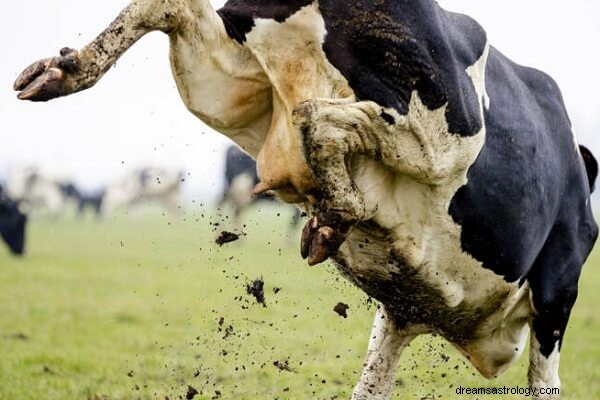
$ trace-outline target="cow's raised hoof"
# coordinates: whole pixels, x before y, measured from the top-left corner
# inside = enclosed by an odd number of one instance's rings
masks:
[[[338,217],[313,216],[305,225],[302,233],[301,242],[301,254],[304,259],[307,259],[309,265],[312,266],[319,264],[325,261],[334,254],[345,240],[350,229],[353,223],[341,222]]]
[[[67,48],[63,48],[60,52],[60,56],[41,60],[32,64],[23,71],[17,78],[14,84],[14,90],[19,91],[18,97],[20,100],[41,101],[45,101],[72,93],[74,90],[74,82],[73,75],[79,71],[79,61],[77,51]]]

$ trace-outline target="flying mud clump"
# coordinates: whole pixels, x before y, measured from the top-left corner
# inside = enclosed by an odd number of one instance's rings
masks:
[[[340,316],[344,318],[346,318],[348,317],[347,312],[349,308],[349,307],[347,304],[340,302],[334,307],[333,311],[337,313]]]
[[[186,400],[192,400],[195,396],[199,394],[199,392],[193,387],[188,385],[188,389],[186,395]]]
[[[257,303],[262,304],[265,308],[267,307],[264,292],[264,279],[260,278],[246,284],[246,291],[248,295],[252,295],[256,299]]]
[[[236,233],[226,231],[222,231],[218,237],[216,238],[215,243],[219,245],[220,246],[222,246],[227,243],[233,242],[239,240],[239,239],[241,235]]]

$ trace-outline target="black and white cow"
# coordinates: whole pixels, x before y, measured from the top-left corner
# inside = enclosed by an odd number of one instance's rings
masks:
[[[12,171],[7,180],[6,191],[11,198],[18,202],[21,208],[25,210],[30,215],[38,211],[45,212],[56,217],[63,213],[66,207],[69,196],[68,190],[65,190],[68,186],[61,177],[46,173],[35,167],[29,167],[25,168],[19,168]]]
[[[178,212],[181,204],[181,191],[184,180],[182,172],[164,168],[150,167],[145,167],[130,171],[120,178],[108,185],[103,195],[100,203],[102,216],[107,216],[114,212],[115,210],[132,206],[145,202],[153,202],[165,206],[170,212]]]
[[[247,154],[235,145],[231,145],[226,149],[225,168],[225,183],[223,194],[219,203],[219,208],[223,209],[229,204],[233,207],[234,213],[234,222],[238,225],[240,216],[243,211],[254,204],[261,201],[272,201],[276,199],[274,196],[254,193],[254,187],[260,182],[256,166],[256,162]],[[301,221],[301,212],[297,207],[293,207],[294,211],[289,225],[291,230],[295,230]]]
[[[14,83],[20,99],[43,101],[92,87],[128,48],[148,32],[159,30],[169,34],[173,75],[185,105],[201,120],[231,138],[257,160],[261,181],[255,191],[275,190],[284,201],[303,204],[312,216],[304,230],[301,253],[313,265],[332,257],[341,273],[382,304],[376,316],[364,370],[352,399],[389,399],[399,354],[416,335],[436,332],[457,347],[485,377],[492,378],[504,371],[522,354],[531,327],[529,383],[537,399],[556,399],[559,395],[542,393],[541,388],[558,388],[559,351],[577,293],[578,275],[599,233],[590,209],[590,189],[595,161],[588,151],[584,159],[576,141],[557,84],[544,73],[515,64],[488,43],[485,32],[472,18],[442,10],[434,0],[231,0],[216,12],[207,0],[134,0],[100,36],[79,51],[64,48],[59,56],[38,61],[26,69]]]
[[[7,244],[11,252],[16,255],[21,255],[24,253],[25,237],[25,233],[27,218],[18,208],[15,202],[8,198],[0,185],[0,235],[5,243]]]
[[[102,188],[91,191],[86,191],[82,190],[73,182],[67,182],[59,184],[59,188],[64,196],[74,201],[76,205],[78,216],[82,217],[85,214],[86,210],[90,210],[96,217],[101,217],[102,205],[106,193],[106,189]]]
[[[234,217],[236,221],[243,210],[255,202],[261,199],[261,195],[255,196],[253,192],[255,186],[259,183],[259,179],[255,161],[248,155],[236,146],[232,145],[226,149],[225,166],[225,183],[222,197],[219,203],[219,208],[223,208],[228,204],[232,204],[234,211]]]
[[[79,215],[83,215],[86,209],[89,209],[99,217],[105,190],[87,191],[81,190],[73,181],[63,176],[50,174],[34,167],[14,169],[10,175],[7,183],[7,191],[10,197],[18,202],[22,208],[26,209],[28,213],[36,211],[45,211],[56,217],[66,210],[69,203],[74,203]]]

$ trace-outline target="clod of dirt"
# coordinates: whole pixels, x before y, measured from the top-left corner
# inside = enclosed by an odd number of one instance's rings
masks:
[[[261,304],[265,307],[267,307],[265,299],[264,290],[264,280],[261,278],[259,278],[246,285],[246,290],[247,294],[252,295],[256,299],[257,303]]]
[[[19,332],[11,335],[9,335],[9,338],[16,340],[26,341],[30,339],[31,338],[27,335],[23,333]]]
[[[55,375],[55,373],[51,368],[46,365],[44,365],[43,368],[43,373],[49,374],[51,375]]]
[[[281,371],[292,372],[296,372],[290,367],[289,363],[289,360],[287,360],[281,361],[277,360],[273,362],[273,365]]]
[[[349,306],[347,304],[340,302],[334,307],[333,311],[337,313],[339,315],[344,318],[348,318],[347,311],[349,308]]]
[[[192,400],[195,396],[199,394],[199,392],[193,387],[189,385],[188,384],[188,389],[186,395],[186,399],[188,400]]]
[[[221,246],[227,243],[233,242],[239,239],[240,235],[235,233],[226,231],[222,231],[215,241],[215,243]]]
[[[224,333],[223,339],[225,340],[234,334],[234,329],[232,325],[229,325],[225,330],[225,335]]]

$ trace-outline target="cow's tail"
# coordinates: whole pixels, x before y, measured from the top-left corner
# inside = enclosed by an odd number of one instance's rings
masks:
[[[590,192],[593,192],[595,188],[595,183],[598,173],[598,163],[596,159],[590,150],[586,147],[582,145],[579,145],[580,152],[582,156],[585,166],[588,178],[589,185],[590,189]]]

